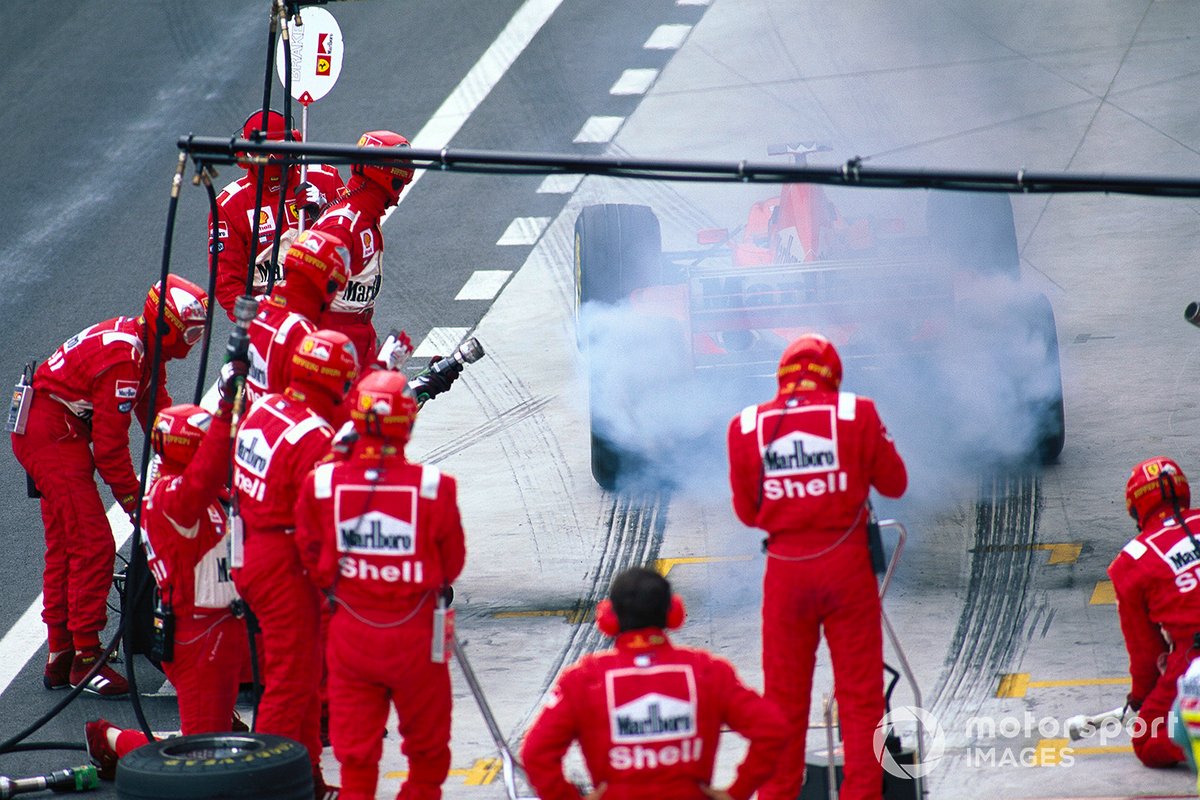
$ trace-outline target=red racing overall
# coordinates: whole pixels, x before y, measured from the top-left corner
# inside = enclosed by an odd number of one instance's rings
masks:
[[[588,655],[562,673],[547,703],[527,733],[522,749],[522,760],[531,784],[542,800],[579,800],[581,792],[564,777],[562,761],[573,741],[578,741],[594,786],[605,784],[604,800],[702,800],[711,781],[722,727],[726,725],[751,741],[749,751],[728,791],[735,800],[748,799],[772,772],[785,742],[787,725],[776,707],[742,684],[729,662],[700,650],[673,646],[662,629],[644,628],[619,633],[613,650]]]
[[[321,393],[306,394],[289,387],[283,394],[269,394],[256,402],[240,423],[236,440],[234,486],[245,533],[243,567],[234,570],[234,583],[262,627],[265,689],[256,716],[256,730],[291,737],[308,748],[316,778],[320,773],[320,699],[321,647],[319,627],[320,595],[304,573],[294,539],[295,509],[300,486],[318,461],[328,454],[333,430],[327,421],[335,405]]]
[[[231,604],[238,598],[228,567],[225,513],[217,500],[228,476],[231,444],[230,422],[224,414],[215,415],[194,459],[181,474],[165,474],[154,482],[143,502],[142,521],[149,565],[164,601],[170,605],[175,617],[174,659],[164,663],[165,672],[177,691],[182,734],[230,731],[240,680],[249,659],[246,625],[231,612]]]
[[[251,322],[248,330],[250,363],[245,385],[247,405],[270,393],[283,391],[290,383],[291,369],[291,356],[304,337],[317,329],[310,316],[292,307],[278,303],[273,297],[260,302],[258,314]],[[311,312],[315,315],[319,309]]]
[[[806,740],[816,653],[823,628],[830,651],[845,748],[845,778],[841,791],[842,800],[879,800],[882,786],[881,766],[873,751],[873,732],[884,714],[882,641],[878,584],[871,566],[866,533],[868,491],[873,487],[888,497],[898,497],[908,485],[905,467],[871,400],[819,387],[804,390],[783,388],[774,400],[746,409],[729,424],[728,439],[733,506],[742,523],[768,532],[763,609],[763,663],[766,698],[778,704],[791,723],[790,739],[777,771],[758,795],[765,800],[795,800],[804,779]]]
[[[384,242],[380,224],[389,202],[388,194],[373,181],[353,174],[343,195],[329,205],[313,227],[317,230],[333,233],[349,244],[351,257],[349,281],[334,299],[319,321],[320,327],[340,331],[350,338],[358,351],[360,371],[375,360],[378,344],[373,318],[375,303],[382,283]]]
[[[218,194],[217,243],[218,254],[216,298],[231,320],[236,299],[245,293],[246,276],[251,253],[255,256],[256,266],[252,291],[254,296],[266,294],[269,277],[266,266],[277,234],[283,235],[279,253],[282,258],[298,225],[295,204],[289,199],[285,206],[285,219],[281,227],[276,220],[279,205],[280,179],[271,180],[270,171],[280,171],[277,165],[268,166],[259,215],[258,241],[252,244],[257,168],[251,168],[248,174],[229,184]],[[326,165],[309,165],[306,180],[332,201],[343,188],[343,181],[336,168]],[[289,180],[289,192],[300,183],[299,167],[293,167]],[[208,230],[210,252],[213,247],[211,217]]]
[[[1168,767],[1185,760],[1182,750],[1172,741],[1168,715],[1177,694],[1177,681],[1200,651],[1195,648],[1195,638],[1200,632],[1200,549],[1167,510],[1146,521],[1143,531],[1123,548],[1108,569],[1116,593],[1121,627],[1129,657],[1129,668],[1132,682],[1129,700],[1139,711],[1132,738],[1135,755],[1149,767]],[[1200,532],[1200,510],[1184,510],[1183,518],[1193,533]]]
[[[131,513],[136,507],[141,482],[133,469],[129,447],[130,411],[146,426],[149,403],[150,363],[144,352],[144,327],[140,318],[120,317],[88,327],[64,343],[34,372],[34,393],[25,434],[12,436],[14,454],[39,488],[46,541],[42,619],[48,627],[51,653],[74,647],[78,649],[99,646],[99,633],[107,624],[106,602],[113,576],[115,541],[94,477],[97,472],[124,510]],[[157,410],[169,405],[165,364],[159,367]]]
[[[458,508],[456,481],[436,468],[406,461],[400,448],[380,448],[380,440],[362,436],[346,461],[319,465],[304,482],[297,513],[297,543],[314,582],[329,591],[335,604],[326,650],[331,742],[341,767],[342,800],[374,800],[382,748],[379,731],[386,727],[390,705],[396,708],[409,774],[397,797],[407,800],[437,800],[450,766],[451,695],[448,663],[431,662],[434,611],[439,590],[459,576],[465,561],[465,541]]]

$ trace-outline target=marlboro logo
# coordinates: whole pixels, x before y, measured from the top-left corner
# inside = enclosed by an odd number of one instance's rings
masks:
[[[765,413],[760,417],[758,435],[765,476],[780,477],[811,473],[836,471],[839,467],[835,408],[831,406],[813,406]]]
[[[658,667],[619,669],[606,673],[606,690],[610,721],[610,733],[613,743],[643,743],[688,738],[696,735],[697,729],[695,679],[690,665],[666,665]]]

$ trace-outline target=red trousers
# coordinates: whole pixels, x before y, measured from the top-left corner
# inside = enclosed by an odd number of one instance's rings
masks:
[[[93,638],[106,627],[107,619],[106,603],[113,577],[116,543],[97,487],[88,426],[55,400],[36,395],[31,406],[25,435],[12,435],[13,450],[17,459],[34,480],[42,495],[41,504],[46,546],[43,582],[43,621],[52,628],[69,630],[81,647],[78,634],[86,634]]]
[[[249,649],[245,622],[226,611],[216,611],[197,619],[190,615],[177,617],[173,661],[164,663],[165,673],[177,690],[182,735],[230,731],[242,671],[249,659]]]
[[[866,545],[846,542],[825,555],[806,561],[790,561],[768,555],[764,584],[763,623],[763,663],[766,698],[781,708],[790,725],[790,738],[774,776],[758,791],[760,800],[796,800],[804,779],[805,755],[815,659],[822,628],[830,651],[845,754],[841,800],[880,800],[882,793],[882,768],[873,750],[873,734],[884,714],[881,612],[877,580],[872,571]]]
[[[1171,767],[1186,760],[1184,753],[1171,738],[1171,727],[1168,715],[1177,696],[1177,681],[1186,671],[1197,652],[1181,646],[1171,652],[1167,659],[1166,668],[1143,703],[1134,722],[1131,739],[1135,754],[1147,767]]]
[[[408,760],[408,777],[397,796],[401,800],[438,800],[450,767],[451,693],[448,663],[431,663],[432,614],[420,614],[411,622],[389,628],[376,627],[356,619],[346,609],[337,608],[330,623],[327,651],[330,719],[330,735],[335,754],[341,766],[341,799],[346,800],[375,800],[382,745],[381,732],[386,728],[390,705],[396,708],[402,740],[401,750]]]
[[[190,616],[177,618],[173,660],[163,664],[167,676],[176,688],[182,735],[230,731],[242,672],[250,657],[245,623],[227,612],[217,612],[195,620]],[[149,741],[141,730],[127,729],[119,733],[114,750],[121,757]]]
[[[367,366],[374,361],[378,350],[378,337],[373,322],[368,321],[364,322],[350,319],[354,315],[343,315],[334,313],[323,317],[321,323],[322,327],[338,331],[346,335],[354,345],[358,358],[360,376]]]
[[[291,535],[251,533],[246,538],[244,548],[244,567],[234,571],[235,585],[257,619],[262,631],[264,692],[260,699],[255,725],[257,731],[285,736],[300,742],[308,750],[315,778],[320,777],[320,701],[318,692],[321,669],[321,651],[319,621],[320,594],[303,572]]]

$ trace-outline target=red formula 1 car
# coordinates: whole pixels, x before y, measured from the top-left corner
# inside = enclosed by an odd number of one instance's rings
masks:
[[[945,449],[970,450],[975,461],[1054,461],[1064,446],[1064,407],[1054,311],[1045,295],[1021,287],[1012,205],[1005,194],[928,192],[924,232],[913,236],[899,220],[845,219],[819,185],[786,183],[779,195],[754,203],[740,229],[699,231],[699,251],[663,252],[659,217],[645,205],[610,204],[586,206],[576,220],[574,250],[577,322],[588,363],[592,473],[602,488],[615,489],[625,480],[665,479],[687,466],[687,456],[745,404],[770,396],[778,356],[793,337],[806,330],[820,331],[838,345],[851,387],[903,407],[938,398],[939,407],[915,410],[941,418],[925,430]],[[768,151],[802,160],[817,147],[783,144]]]

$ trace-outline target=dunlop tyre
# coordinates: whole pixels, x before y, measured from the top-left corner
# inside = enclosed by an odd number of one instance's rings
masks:
[[[314,793],[310,761],[306,749],[299,743],[285,737],[265,734],[220,733],[176,737],[148,744],[133,751],[119,760],[116,775],[116,796],[122,800],[251,800],[311,800]]]

